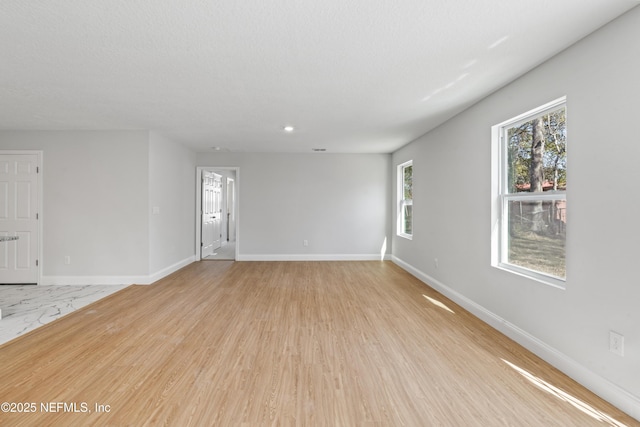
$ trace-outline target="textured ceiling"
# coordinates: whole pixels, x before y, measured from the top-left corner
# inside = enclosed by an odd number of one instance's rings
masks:
[[[638,4],[629,0],[436,0],[190,0],[182,2],[171,0],[1,0],[0,5],[0,129],[150,129],[202,152],[214,146],[233,151],[309,152],[313,148],[325,148],[330,152],[390,152],[399,148]],[[281,131],[286,124],[296,126],[292,134]]]

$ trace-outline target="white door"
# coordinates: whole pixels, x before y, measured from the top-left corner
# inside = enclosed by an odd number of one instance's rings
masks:
[[[212,172],[202,171],[202,205],[201,250],[201,257],[204,258],[213,254],[215,249],[218,249],[221,245],[221,176]]]
[[[222,185],[221,176],[217,174],[214,174],[213,203],[213,216],[212,220],[213,224],[213,251],[221,247],[222,235]]]
[[[39,171],[37,154],[0,154],[0,236],[17,236],[18,240],[0,242],[0,284],[37,283],[38,279],[38,259],[39,238],[38,215],[38,175]]]
[[[235,181],[231,178],[227,178],[227,236],[227,240],[231,242],[235,241]]]

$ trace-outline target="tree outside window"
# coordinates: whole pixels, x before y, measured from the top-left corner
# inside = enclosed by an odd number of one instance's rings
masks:
[[[561,282],[566,278],[565,257],[566,233],[567,147],[566,107],[563,99],[514,119],[499,126],[500,160],[499,164],[500,232],[498,250],[498,266],[536,277],[544,276]]]

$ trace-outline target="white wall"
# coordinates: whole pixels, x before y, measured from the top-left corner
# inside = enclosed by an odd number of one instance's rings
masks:
[[[640,93],[640,7],[630,12],[393,155],[393,166],[410,159],[414,160],[414,236],[412,241],[394,237],[393,254],[397,261],[542,355],[636,418],[640,418],[640,288],[637,273],[640,199],[637,195],[640,140],[636,126]],[[563,95],[567,95],[568,139],[568,185],[567,272],[566,290],[561,290],[490,267],[491,152],[490,127]],[[625,336],[625,357],[608,352],[608,334],[611,329]],[[433,262],[438,257],[439,269]]]
[[[232,166],[241,168],[236,184],[239,194],[239,239],[238,246],[240,259],[379,259],[385,238],[390,238],[390,214],[388,204],[390,196],[390,155],[385,155],[233,153],[198,153],[197,166]],[[302,240],[308,240],[309,245],[304,248]]]
[[[1,131],[0,136],[0,149],[43,150],[43,237],[43,278],[75,276],[79,277],[130,276],[146,275],[148,271],[148,232],[148,132],[91,132],[87,131],[29,132]],[[70,256],[72,264],[64,265],[64,256]]]
[[[195,153],[181,145],[175,143],[152,131],[149,136],[149,240],[149,274],[162,276],[164,271],[189,263],[194,260],[194,244],[195,189],[196,185],[195,164]]]
[[[143,131],[1,131],[0,136],[0,149],[43,150],[43,258],[41,284],[109,284],[150,283],[184,265],[194,260],[195,170],[195,153],[152,132]],[[70,256],[71,264],[64,265],[64,256]],[[152,207],[159,207],[159,214],[153,214]]]

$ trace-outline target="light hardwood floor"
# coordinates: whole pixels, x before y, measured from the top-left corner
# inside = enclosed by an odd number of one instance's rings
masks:
[[[267,426],[567,426],[640,425],[630,418],[391,263],[381,262],[230,262],[197,262],[150,286],[132,286],[1,346],[0,351],[0,402],[37,405],[35,413],[0,413],[0,424],[15,426],[76,425]],[[103,405],[105,412],[96,412],[96,404]],[[44,412],[53,407],[61,412]]]

